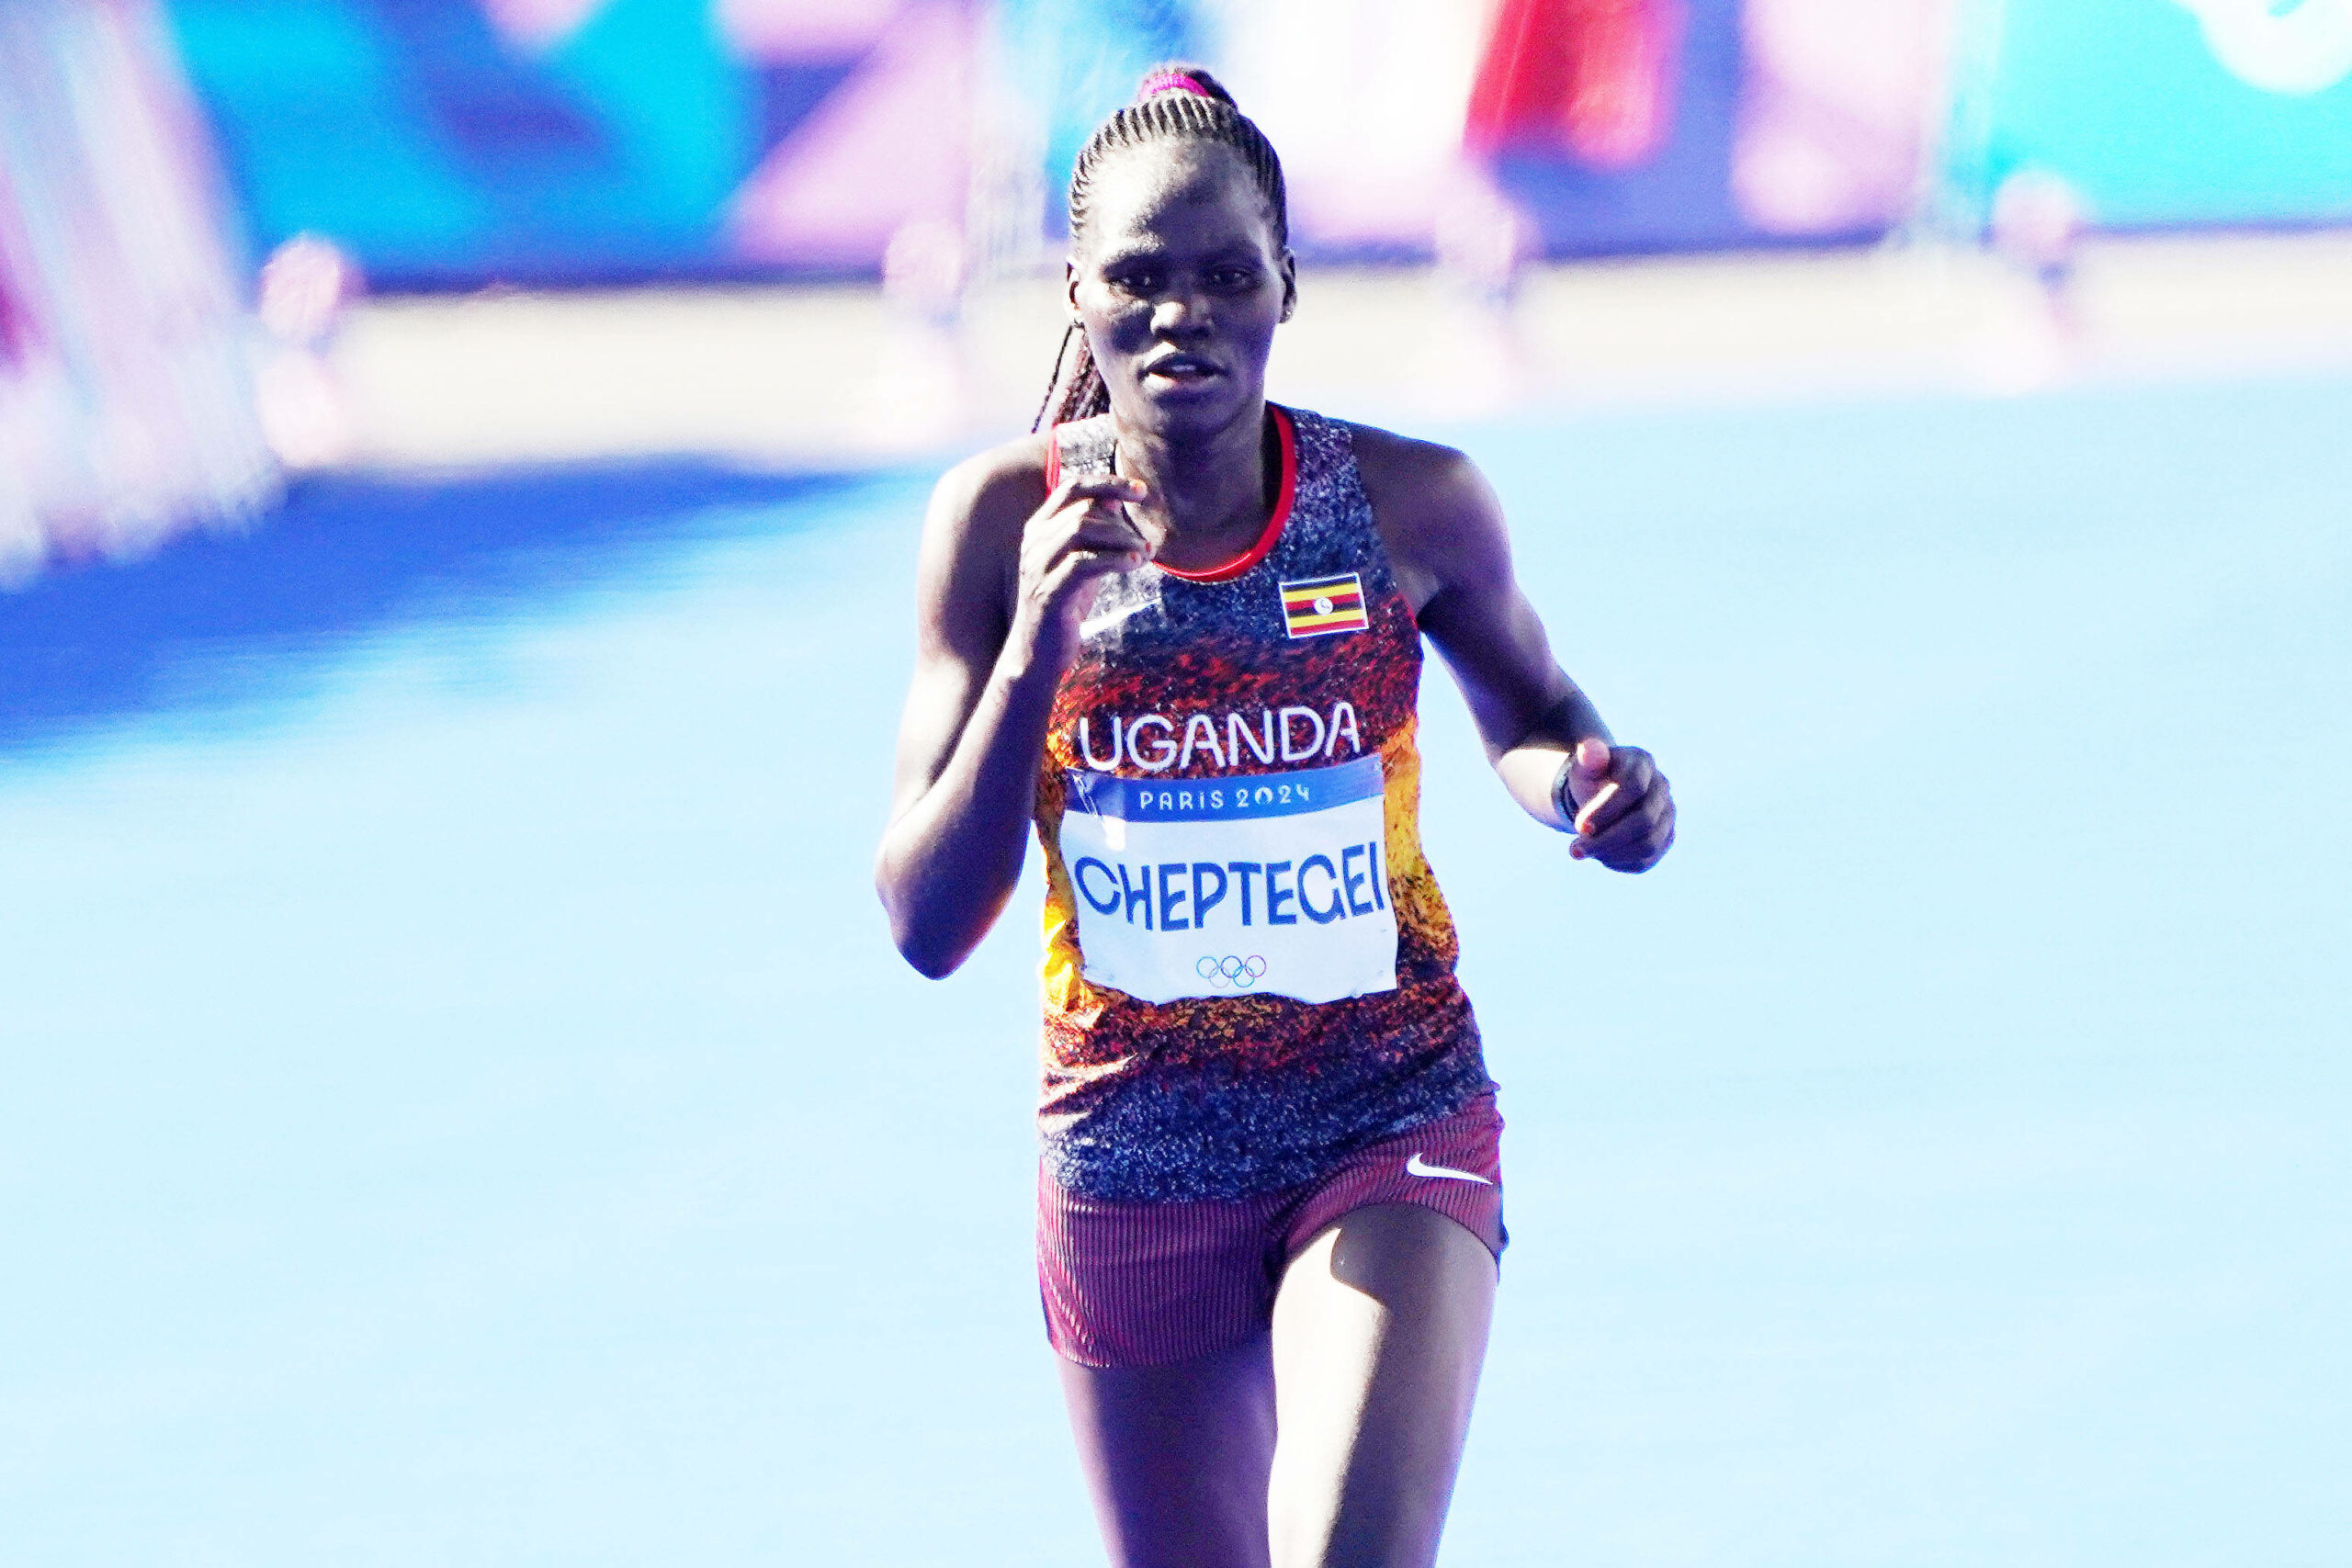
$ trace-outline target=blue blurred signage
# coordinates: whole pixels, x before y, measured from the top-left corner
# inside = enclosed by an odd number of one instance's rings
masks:
[[[1980,217],[2004,178],[2027,168],[2054,174],[2073,185],[2093,223],[2109,228],[2312,223],[2352,220],[2352,0],[2009,0],[1984,38],[1987,58],[1976,127],[1955,141],[1952,178]]]

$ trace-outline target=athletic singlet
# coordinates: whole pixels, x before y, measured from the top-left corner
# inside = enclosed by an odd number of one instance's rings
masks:
[[[1317,1179],[1356,1149],[1456,1110],[1490,1088],[1470,1006],[1455,977],[1456,933],[1419,841],[1416,702],[1422,664],[1418,630],[1377,534],[1346,426],[1303,411],[1273,410],[1283,463],[1278,503],[1256,547],[1218,571],[1189,574],[1154,565],[1104,578],[1081,628],[1081,647],[1057,693],[1037,795],[1036,826],[1046,857],[1042,1134],[1047,1173],[1067,1190],[1109,1201],[1170,1201],[1245,1196]],[[1046,475],[1111,471],[1115,440],[1108,415],[1056,428]]]

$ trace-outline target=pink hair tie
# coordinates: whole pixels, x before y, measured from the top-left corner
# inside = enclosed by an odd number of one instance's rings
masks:
[[[1138,92],[1138,102],[1167,91],[1181,91],[1205,97],[1214,96],[1193,78],[1187,73],[1174,71],[1161,71],[1150,73],[1143,80]]]

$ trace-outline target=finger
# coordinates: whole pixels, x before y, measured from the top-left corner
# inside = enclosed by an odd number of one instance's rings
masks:
[[[1072,592],[1083,592],[1090,602],[1092,594],[1091,583],[1095,580],[1132,570],[1132,558],[1122,554],[1081,552],[1067,555],[1045,576],[1042,585],[1045,599],[1058,604]]]
[[[1613,862],[1605,860],[1601,863],[1612,870],[1631,874],[1640,874],[1653,868],[1671,847],[1675,838],[1675,825],[1670,818],[1663,829],[1663,839],[1637,858]]]
[[[1148,541],[1131,522],[1118,515],[1090,513],[1080,516],[1071,527],[1061,547],[1074,547],[1125,549],[1147,549]]]
[[[1095,498],[1076,498],[1068,505],[1057,511],[1043,512],[1034,517],[1024,532],[1023,543],[1053,547],[1090,525],[1140,535],[1125,507],[1114,502]]]
[[[1099,557],[1110,558],[1117,570],[1131,570],[1142,567],[1151,559],[1151,551],[1146,543],[1131,536],[1094,537],[1077,538],[1057,555]]]
[[[1573,857],[1598,859],[1611,864],[1641,853],[1670,807],[1670,802],[1659,796],[1637,799],[1607,828],[1577,837],[1572,843]]]
[[[1620,747],[1613,750],[1609,762],[1609,778],[1577,813],[1575,827],[1579,833],[1589,838],[1605,830],[1633,808],[1659,781],[1652,758],[1641,749]]]
[[[1607,826],[1583,836],[1589,849],[1596,853],[1606,853],[1638,840],[1645,835],[1656,829],[1664,821],[1670,797],[1664,791],[1653,791],[1639,796],[1631,796],[1624,809],[1617,813]]]
[[[1059,510],[1077,500],[1099,499],[1126,501],[1140,499],[1148,494],[1148,487],[1140,479],[1108,472],[1064,473],[1046,495],[1045,511]]]
[[[1568,782],[1570,802],[1580,809],[1605,784],[1609,778],[1611,749],[1607,741],[1595,737],[1579,741],[1572,755]]]
[[[1046,584],[1057,581],[1080,581],[1107,576],[1114,571],[1132,571],[1143,563],[1143,554],[1135,550],[1070,550],[1046,572]]]
[[[1049,492],[1045,504],[1032,515],[1023,533],[1024,554],[1033,544],[1050,553],[1065,545],[1069,531],[1090,517],[1133,525],[1123,503],[1132,504],[1147,497],[1149,490],[1141,481],[1107,474],[1065,475]]]
[[[1104,553],[1134,558],[1122,563],[1128,570],[1150,558],[1152,552],[1148,539],[1127,520],[1114,513],[1067,511],[1057,515],[1023,540],[1022,549],[1023,572],[1035,576],[1049,571],[1056,561],[1070,552]]]
[[[1048,503],[1050,510],[1063,510],[1081,500],[1092,503],[1114,502],[1137,503],[1149,498],[1149,489],[1142,480],[1114,474],[1091,474],[1066,477]]]
[[[1589,836],[1594,831],[1604,811],[1617,801],[1621,793],[1617,783],[1605,781],[1579,808],[1574,821],[1575,831],[1581,836]],[[1611,813],[1611,818],[1623,813]]]
[[[1585,840],[1587,855],[1618,870],[1644,870],[1662,853],[1672,833],[1673,813],[1670,796],[1653,792],[1608,829]]]

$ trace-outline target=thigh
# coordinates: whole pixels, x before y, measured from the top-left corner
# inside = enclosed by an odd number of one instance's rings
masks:
[[[1272,1561],[1277,1568],[1425,1568],[1434,1562],[1483,1360],[1497,1279],[1496,1259],[1485,1242],[1460,1224],[1425,1206],[1384,1203],[1354,1210],[1325,1228],[1292,1258],[1277,1296],[1272,1326],[1279,1439],[1270,1481],[1269,1511]]]
[[[1268,1337],[1262,1331],[1225,1350],[1164,1366],[1095,1368],[1057,1358],[1074,1434],[1113,1568],[1267,1568],[1267,1487],[1275,1438],[1274,1393]]]

